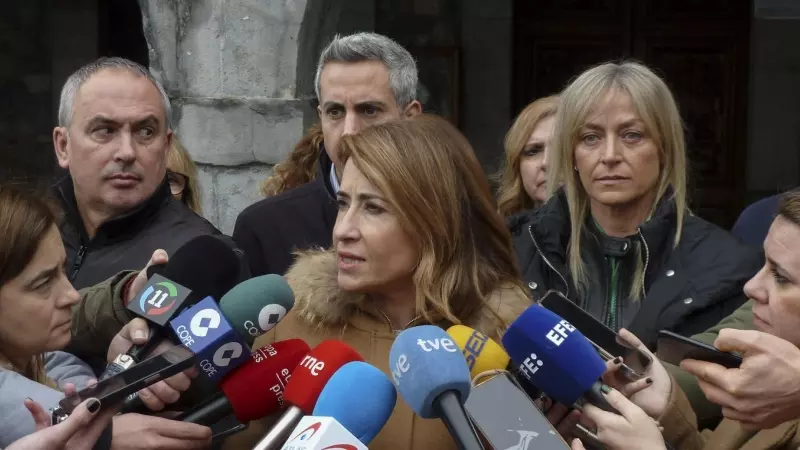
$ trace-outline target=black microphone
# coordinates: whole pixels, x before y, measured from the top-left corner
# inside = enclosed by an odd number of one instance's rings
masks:
[[[213,236],[205,235],[191,240],[177,250],[167,265],[153,266],[148,270],[149,280],[137,297],[131,300],[127,306],[128,310],[147,320],[151,327],[148,340],[145,344],[134,345],[124,354],[119,355],[106,368],[100,377],[101,381],[122,371],[145,358],[160,341],[164,334],[164,328],[170,320],[188,307],[208,296],[218,300],[235,285],[238,279],[239,261],[235,254],[224,244]]]

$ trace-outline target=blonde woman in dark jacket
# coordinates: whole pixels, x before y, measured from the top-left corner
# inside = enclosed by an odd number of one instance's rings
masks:
[[[688,207],[686,152],[683,130],[676,103],[665,83],[647,67],[636,63],[608,64],[589,69],[574,80],[560,95],[548,175],[550,198],[539,210],[512,217],[509,221],[524,280],[536,296],[555,289],[613,329],[629,328],[649,346],[654,347],[658,330],[665,329],[689,336],[707,330],[737,309],[746,300],[742,292],[743,284],[759,269],[762,260],[758,250],[741,244],[732,234],[692,214]]]

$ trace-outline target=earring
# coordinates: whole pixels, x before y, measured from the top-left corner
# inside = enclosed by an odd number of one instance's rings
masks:
[[[578,170],[577,166],[574,166],[574,171],[577,172],[578,172]]]

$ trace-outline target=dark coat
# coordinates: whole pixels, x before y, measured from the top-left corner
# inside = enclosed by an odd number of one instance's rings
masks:
[[[589,286],[584,295],[579,297],[568,269],[567,247],[570,241],[569,213],[564,192],[560,191],[535,212],[523,213],[509,218],[509,225],[523,278],[535,297],[541,297],[550,289],[561,292],[596,318],[607,323],[609,309],[609,255],[627,262],[624,272],[629,282],[637,253],[630,250],[638,246],[645,270],[645,295],[634,301],[625,292],[617,305],[615,328],[626,327],[650,347],[654,349],[659,329],[666,329],[687,336],[705,331],[736,310],[747,299],[742,291],[744,284],[763,266],[763,256],[757,249],[745,245],[726,231],[693,215],[685,216],[681,238],[677,248],[673,245],[677,219],[674,201],[670,198],[662,201],[653,216],[639,227],[638,233],[623,240],[604,235],[590,224],[583,227],[582,257],[588,273]]]
[[[125,270],[142,270],[156,249],[164,249],[169,256],[190,240],[201,235],[220,235],[221,239],[233,248],[234,244],[209,222],[172,197],[166,177],[163,182],[149,198],[128,213],[101,224],[93,238],[89,239],[77,207],[72,180],[68,175],[55,186],[55,193],[66,215],[60,229],[67,256],[65,268],[67,275],[75,288],[80,289],[97,284]]]
[[[315,180],[291,190],[261,200],[245,209],[238,217],[234,229],[233,238],[239,247],[244,249],[252,276],[268,274],[284,274],[294,261],[293,251],[316,247],[327,248],[332,245],[332,233],[337,213],[335,194],[330,182],[331,161],[323,147],[320,152],[317,174]]]

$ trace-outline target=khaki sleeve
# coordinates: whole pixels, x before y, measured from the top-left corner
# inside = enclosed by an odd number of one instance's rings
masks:
[[[667,407],[663,414],[658,420],[661,425],[664,429],[663,434],[664,439],[675,448],[683,450],[702,450],[705,442],[708,438],[708,433],[700,433],[697,426],[696,416],[688,399],[676,382],[671,376],[671,392]]]
[[[754,301],[748,300],[729,316],[724,319],[713,327],[700,334],[693,335],[692,339],[711,345],[712,345],[718,335],[720,330],[726,328],[730,328],[744,330],[750,330],[754,329],[753,322],[752,309]]]
[[[709,402],[698,384],[696,378],[692,375],[676,366],[664,363],[664,365],[683,391],[696,414],[700,429],[714,429],[722,418],[721,406]],[[749,300],[740,307],[732,314],[713,327],[702,333],[693,336],[691,338],[712,346],[722,328],[745,329],[753,329],[752,316],[753,301]]]
[[[70,344],[70,351],[83,357],[89,356],[106,359],[108,348],[112,340],[119,332],[134,316],[127,311],[122,299],[122,290],[129,280],[136,276],[138,272],[132,271],[123,271],[107,280],[91,287],[85,288],[79,291],[82,300],[72,308],[72,340]]]

